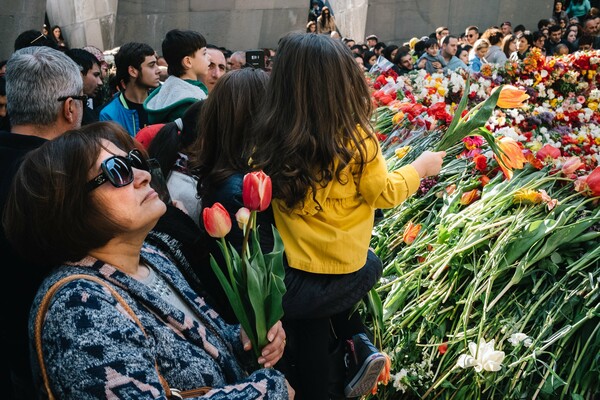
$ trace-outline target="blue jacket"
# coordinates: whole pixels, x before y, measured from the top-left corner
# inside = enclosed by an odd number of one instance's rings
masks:
[[[129,109],[123,93],[116,93],[113,98],[101,111],[99,117],[99,121],[115,121],[124,127],[133,138],[141,128],[137,111]]]
[[[39,288],[30,317],[30,342],[33,348],[35,317],[43,296],[51,285],[62,277],[77,273],[93,275],[106,281],[119,292],[141,321],[147,337],[107,290],[97,283],[86,280],[76,280],[66,284],[53,296],[45,320],[42,334],[43,352],[52,392],[58,399],[93,399],[111,397],[145,399],[167,399],[155,369],[155,363],[170,387],[185,390],[208,386],[214,389],[201,398],[214,399],[288,399],[287,389],[283,375],[274,369],[260,369],[248,375],[244,369],[253,353],[243,351],[239,325],[229,325],[192,290],[178,268],[186,260],[177,249],[167,255],[147,242],[142,249],[141,258],[162,277],[194,312],[199,322],[175,308],[152,289],[112,266],[90,257],[74,263],[68,263],[54,271]],[[176,248],[178,242],[165,236],[167,248]],[[40,380],[39,365],[34,355],[34,376]]]

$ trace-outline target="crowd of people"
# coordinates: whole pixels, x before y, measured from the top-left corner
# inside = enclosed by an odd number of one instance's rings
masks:
[[[355,55],[356,62],[367,72],[382,58],[393,64],[392,68],[401,75],[416,69],[425,69],[428,73],[451,71],[461,68],[478,73],[484,63],[502,66],[507,61],[523,60],[533,48],[537,48],[546,56],[562,55],[584,50],[600,48],[600,2],[585,0],[558,0],[553,2],[552,15],[539,20],[536,27],[526,27],[520,24],[513,27],[511,21],[506,21],[498,26],[492,26],[482,30],[474,25],[469,26],[462,32],[455,34],[451,33],[448,27],[441,26],[427,36],[414,37],[401,45],[381,43],[376,35],[368,35],[363,42],[357,43],[354,39],[347,37],[340,38]],[[319,0],[314,0],[310,9],[306,32],[329,34],[333,37],[339,37],[340,33],[338,29],[323,29],[321,13],[325,11],[330,12]],[[331,16],[333,26],[335,22]]]
[[[261,49],[259,63],[247,59],[247,51],[234,51],[208,43],[198,31],[174,29],[166,33],[159,50],[139,41],[122,44],[112,58],[96,47],[68,48],[59,28],[25,31],[16,38],[14,55],[0,65],[0,211],[2,218],[0,248],[7,265],[8,282],[19,283],[19,295],[5,299],[12,327],[5,335],[7,351],[2,363],[11,398],[28,399],[43,393],[61,398],[166,398],[179,392],[216,399],[306,399],[357,398],[371,391],[389,360],[376,346],[356,307],[381,277],[382,263],[368,247],[377,209],[393,208],[417,191],[421,179],[439,173],[445,153],[425,152],[411,164],[389,173],[369,121],[373,106],[363,73],[384,62],[401,75],[421,68],[430,73],[459,69],[478,71],[483,64],[523,59],[533,46],[548,55],[599,47],[600,15],[586,0],[556,1],[552,17],[540,20],[535,32],[508,22],[481,31],[474,25],[454,36],[446,26],[400,45],[382,43],[375,34],[365,37],[364,44],[340,35],[330,8],[313,1],[306,32],[289,33],[280,39],[277,49]],[[285,247],[286,294],[283,299],[284,318],[269,330],[269,342],[258,359],[252,359],[248,341],[209,263],[210,254],[219,259],[218,243],[204,229],[201,212],[219,202],[233,219],[242,205],[243,175],[260,169],[272,177],[273,204],[259,215],[260,244],[267,253],[275,243],[270,226],[277,227]],[[234,229],[226,239],[240,250],[243,235]]]

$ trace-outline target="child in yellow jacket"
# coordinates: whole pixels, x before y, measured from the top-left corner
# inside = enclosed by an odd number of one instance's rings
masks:
[[[378,142],[369,125],[372,110],[370,94],[363,74],[346,47],[340,42],[323,35],[289,34],[280,41],[262,111],[256,118],[253,164],[270,175],[273,183],[273,212],[276,226],[282,238],[289,267],[286,271],[287,292],[284,301],[285,319],[296,321],[291,331],[287,328],[288,336],[299,336],[298,341],[306,344],[300,354],[305,372],[295,390],[301,398],[326,399],[329,374],[327,363],[327,328],[331,322],[337,337],[347,342],[350,363],[344,389],[345,397],[358,397],[368,393],[385,365],[385,356],[371,343],[359,315],[352,312],[354,305],[364,297],[381,276],[382,263],[369,248],[375,208],[393,208],[417,191],[421,178],[439,173],[445,152],[425,152],[411,164],[389,173]]]

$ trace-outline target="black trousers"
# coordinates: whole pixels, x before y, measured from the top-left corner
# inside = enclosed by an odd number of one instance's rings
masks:
[[[335,275],[313,274],[291,268],[286,269],[285,281],[287,290],[283,300],[284,315],[283,322],[288,339],[285,354],[278,367],[285,375],[296,392],[296,400],[325,400],[338,397],[343,389],[344,369],[340,348],[344,342],[355,334],[366,332],[359,314],[353,311],[355,305],[363,298],[382,275],[382,263],[376,255],[369,250],[366,264],[359,270],[351,274]]]

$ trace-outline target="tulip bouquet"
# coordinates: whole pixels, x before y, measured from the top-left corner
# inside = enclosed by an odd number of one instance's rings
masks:
[[[225,237],[232,229],[232,222],[226,209],[219,202],[203,210],[203,220],[206,231],[212,237],[219,239],[218,243],[226,264],[226,275],[211,254],[211,266],[223,288],[237,318],[252,344],[253,349],[257,357],[264,346],[268,343],[267,332],[275,323],[283,317],[282,298],[285,293],[283,257],[283,243],[275,227],[272,227],[274,242],[273,250],[267,254],[263,254],[256,225],[256,213],[268,209],[272,194],[271,178],[261,171],[248,173],[244,176],[242,195],[244,206],[235,214],[239,227],[244,232],[241,253],[232,245],[225,242]]]

